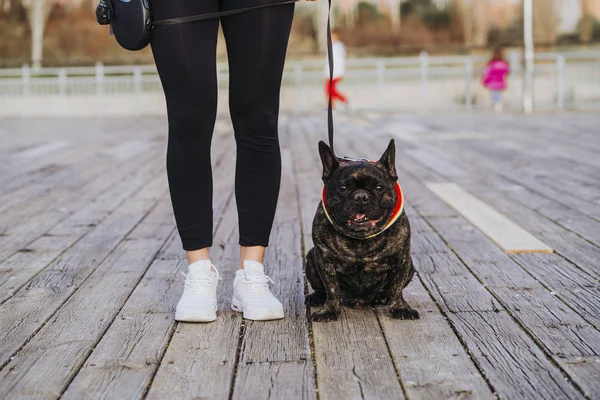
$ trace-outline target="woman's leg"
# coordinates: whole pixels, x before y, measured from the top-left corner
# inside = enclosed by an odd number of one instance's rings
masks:
[[[285,58],[294,10],[294,3],[269,7],[223,18],[222,24],[227,46],[230,74],[229,105],[236,138],[237,152],[235,192],[239,219],[240,241],[242,248],[242,259],[262,262],[264,249],[268,244],[279,193],[281,172],[281,160],[278,137],[279,96]],[[243,4],[235,5],[231,0],[226,8],[239,8]]]
[[[156,27],[153,34],[152,50],[166,97],[169,131],[166,164],[171,199],[178,230],[190,263],[209,258],[208,249],[212,244],[212,179],[210,147],[216,116],[217,100],[216,51],[218,20],[208,20],[199,22]],[[155,20],[218,11],[218,1],[177,0],[152,0]]]

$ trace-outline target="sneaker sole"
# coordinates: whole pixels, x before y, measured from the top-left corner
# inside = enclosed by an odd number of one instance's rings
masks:
[[[232,302],[231,309],[236,312],[240,312],[243,314],[243,318],[246,319],[260,321],[270,320],[283,319],[284,315],[283,311],[279,312],[257,312],[253,313],[253,312],[244,311],[243,307],[240,301],[235,297],[233,297]]]
[[[216,313],[213,315],[186,314],[177,313],[175,315],[175,320],[179,322],[212,322],[216,320],[217,318]]]

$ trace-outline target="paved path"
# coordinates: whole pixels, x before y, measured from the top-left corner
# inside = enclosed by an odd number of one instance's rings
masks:
[[[286,319],[264,323],[246,321],[228,309],[237,259],[237,219],[233,194],[232,129],[225,119],[218,121],[213,146],[215,216],[213,260],[222,270],[218,321],[208,324],[174,323],[173,310],[183,287],[184,256],[174,226],[165,173],[166,121],[162,119],[0,119],[0,398],[127,399],[141,398],[280,399],[449,399],[565,399],[600,398],[600,117],[592,115],[548,115],[532,117],[472,116],[413,117],[369,113],[337,116],[337,154],[378,158],[391,136],[397,138],[397,166],[413,231],[413,257],[418,274],[406,290],[407,300],[423,317],[416,321],[392,320],[381,309],[345,310],[339,322],[309,323],[303,300],[308,289],[303,273],[303,256],[311,245],[310,229],[321,191],[317,141],[326,137],[325,115],[281,117],[283,176],[280,202],[266,261],[267,271],[276,283],[273,290],[285,305]],[[507,253],[427,188],[429,183],[453,182],[552,248],[554,253]]]

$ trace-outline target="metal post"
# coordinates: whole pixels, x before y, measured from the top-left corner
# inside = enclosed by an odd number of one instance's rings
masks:
[[[379,59],[377,62],[377,107],[380,112],[383,107],[383,89],[384,79],[385,65],[383,59]]]
[[[523,0],[524,32],[524,43],[525,47],[524,51],[525,65],[524,81],[523,100],[523,106],[525,114],[531,114],[533,111],[533,89],[534,67],[534,53],[533,30],[533,0]]]
[[[141,87],[142,77],[141,68],[139,67],[135,67],[134,70],[133,74],[134,84],[134,90],[135,94],[137,94],[141,93]]]
[[[465,68],[467,84],[466,88],[465,105],[465,109],[468,111],[472,109],[473,101],[472,85],[473,71],[474,68],[473,63],[473,59],[469,56],[465,61]]]
[[[67,73],[65,69],[64,68],[59,70],[58,74],[59,90],[59,94],[62,96],[66,95],[67,91]]]
[[[29,66],[27,64],[23,64],[22,67],[22,73],[23,91],[23,95],[28,95],[29,93],[30,77],[31,75]]]
[[[421,111],[425,111],[427,106],[427,101],[428,95],[427,91],[428,81],[428,52],[422,51],[419,56],[420,66],[421,88]]]
[[[102,62],[97,62],[95,66],[96,70],[95,72],[96,84],[96,93],[99,95],[103,93],[104,93],[104,84],[103,86],[104,78],[104,68]]]
[[[558,110],[564,110],[564,79],[565,59],[564,55],[560,54],[556,56],[557,80],[557,106]]]
[[[302,76],[303,70],[301,62],[294,62],[294,74],[296,90],[296,99],[295,104],[296,112],[302,111],[303,103]]]

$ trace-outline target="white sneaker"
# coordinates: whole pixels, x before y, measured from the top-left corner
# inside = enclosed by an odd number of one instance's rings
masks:
[[[269,288],[269,281],[273,282],[269,277],[264,274],[264,268],[262,264],[255,261],[245,260],[243,264],[245,269],[236,271],[236,276],[234,280],[234,292],[232,302],[232,310],[242,312],[244,318],[252,320],[268,320],[284,318],[283,306],[279,300],[273,296]]]
[[[217,269],[212,265],[210,260],[200,260],[189,265],[189,274],[181,273],[186,277],[184,291],[176,307],[175,321],[198,322],[208,322],[216,320],[217,302],[216,292],[218,281],[220,278]],[[212,267],[215,271],[210,271]]]

